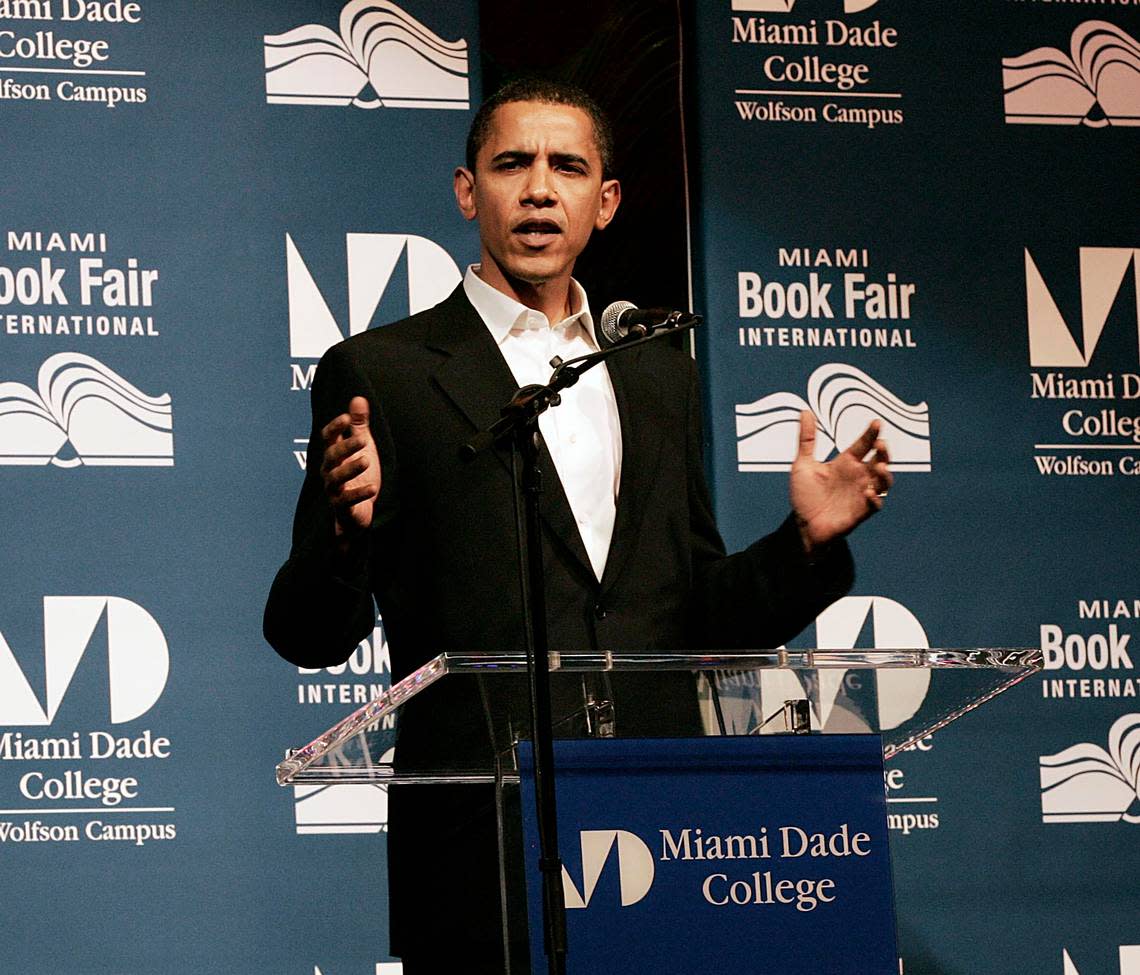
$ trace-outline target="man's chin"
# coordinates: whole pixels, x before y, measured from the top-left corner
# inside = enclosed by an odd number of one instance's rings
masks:
[[[515,262],[503,269],[509,279],[534,287],[542,286],[569,274],[572,268],[568,269],[563,262],[538,257]]]

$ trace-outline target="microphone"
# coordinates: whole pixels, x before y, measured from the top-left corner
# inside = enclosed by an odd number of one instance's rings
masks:
[[[629,301],[616,301],[607,306],[600,317],[599,326],[600,335],[607,345],[613,345],[629,338],[643,338],[659,330],[699,324],[701,317],[684,312],[660,308],[639,309]]]

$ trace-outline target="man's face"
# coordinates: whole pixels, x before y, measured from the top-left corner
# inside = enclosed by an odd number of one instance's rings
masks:
[[[583,110],[571,106],[533,102],[514,102],[499,107],[492,116],[488,138],[477,154],[475,173],[461,168],[455,174],[455,196],[466,219],[478,219],[483,264],[481,276],[495,287],[507,284],[512,292],[522,285],[537,286],[569,277],[593,230],[604,228],[613,217],[621,197],[617,180],[603,181],[601,160],[590,118]]]

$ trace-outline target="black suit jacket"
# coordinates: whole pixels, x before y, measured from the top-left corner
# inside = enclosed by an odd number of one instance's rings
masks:
[[[363,333],[330,349],[319,365],[312,386],[313,430],[289,558],[274,581],[265,616],[265,636],[286,659],[304,667],[324,667],[343,661],[374,626],[373,598],[383,617],[396,681],[443,650],[514,651],[524,649],[509,452],[487,451],[468,464],[460,458],[459,446],[495,421],[517,387],[506,362],[461,287],[440,305],[398,323]],[[759,648],[783,644],[850,587],[853,571],[846,545],[839,541],[813,560],[806,558],[792,519],[739,554],[727,555],[714,521],[703,472],[701,415],[696,371],[692,358],[659,341],[615,356],[607,363],[621,419],[622,463],[615,527],[603,578],[596,580],[549,453],[541,449],[545,474],[542,514],[549,642],[552,649],[673,650]],[[437,938],[441,885],[425,888],[427,874],[444,871],[461,887],[450,907],[470,938],[495,939],[498,899],[492,828],[479,839],[454,822],[473,812],[471,800],[418,786],[419,799],[392,798],[390,860],[394,951]],[[384,477],[371,531],[347,557],[336,554],[331,510],[320,486],[321,427],[344,410],[353,395],[367,396]],[[455,759],[487,747],[474,700],[455,700],[446,712],[403,714],[397,751],[404,762]],[[680,694],[692,709],[692,683],[615,687],[619,734],[676,734]],[[410,835],[451,834],[448,852],[425,865],[405,860],[399,826]]]

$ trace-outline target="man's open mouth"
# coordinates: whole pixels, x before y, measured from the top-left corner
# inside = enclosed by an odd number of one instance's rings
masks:
[[[541,246],[547,244],[563,232],[557,223],[547,220],[527,220],[518,224],[513,228],[513,232],[520,237],[524,243],[534,246]]]

